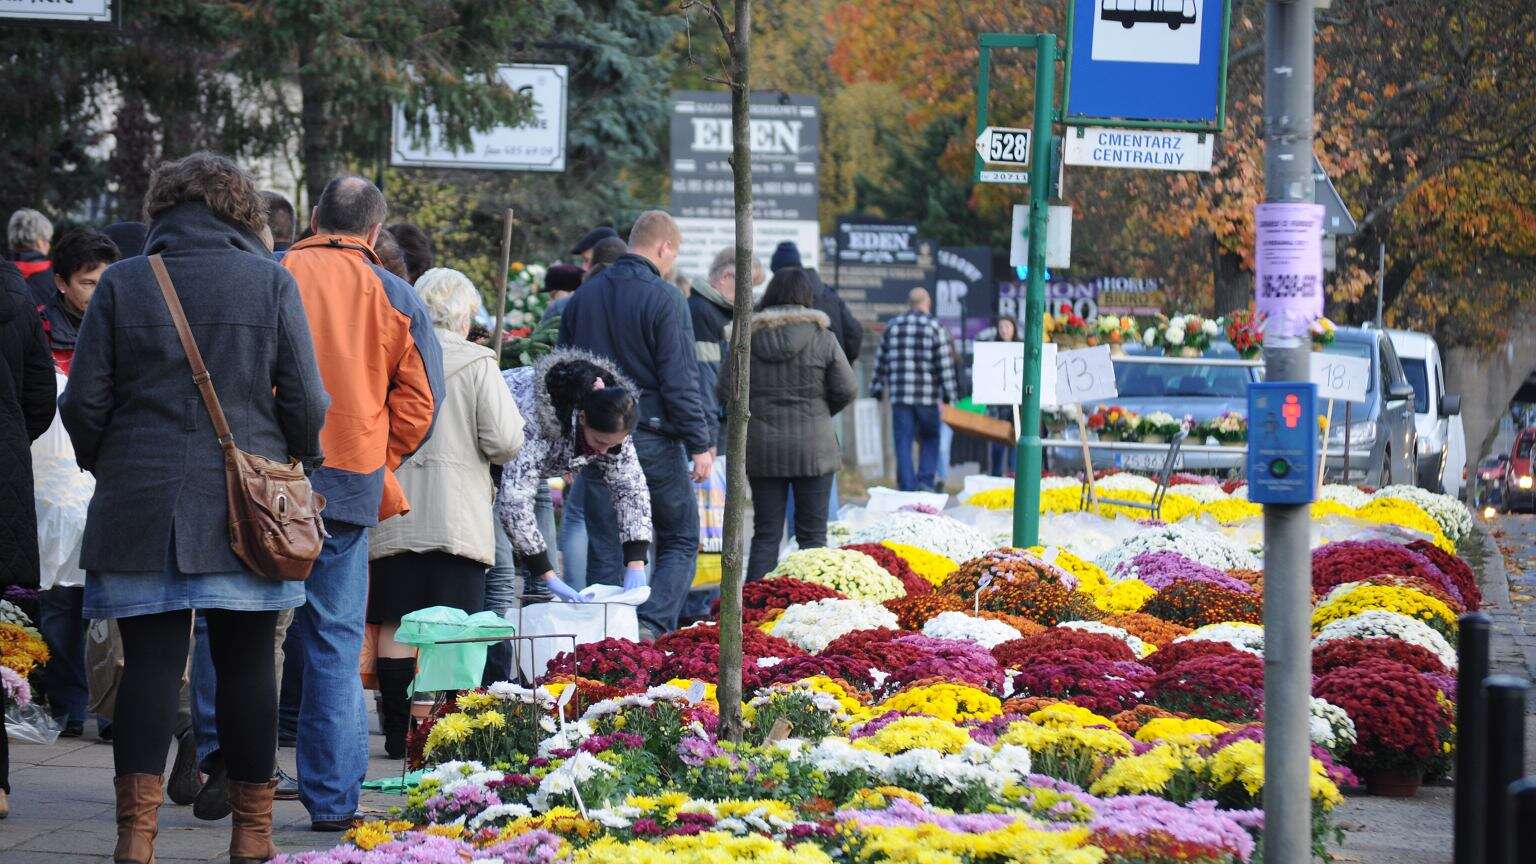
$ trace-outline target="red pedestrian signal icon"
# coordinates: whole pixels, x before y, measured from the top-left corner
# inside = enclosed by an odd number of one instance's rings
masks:
[[[1286,428],[1295,430],[1300,420],[1302,411],[1298,395],[1294,393],[1288,393],[1285,398],[1282,410],[1282,414]]]

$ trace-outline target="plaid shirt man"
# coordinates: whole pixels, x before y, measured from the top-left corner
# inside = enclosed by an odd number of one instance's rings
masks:
[[[891,404],[934,405],[940,402],[952,403],[959,399],[950,336],[935,317],[918,311],[910,311],[889,320],[879,348],[870,393],[876,398],[888,396]]]

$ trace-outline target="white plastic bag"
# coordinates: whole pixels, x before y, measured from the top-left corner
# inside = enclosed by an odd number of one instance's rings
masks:
[[[40,565],[40,587],[45,590],[54,586],[83,587],[85,576],[78,563],[88,506],[94,492],[95,480],[92,475],[79,469],[70,440],[57,413],[49,429],[31,445]],[[67,381],[66,377],[56,373],[56,386],[62,392]]]
[[[38,704],[18,705],[7,703],[4,720],[6,736],[12,742],[29,744],[52,745],[61,733],[62,727],[48,712]]]
[[[959,496],[959,500],[962,504],[968,501],[970,497],[980,492],[1002,488],[1012,489],[1015,485],[1015,479],[981,474],[973,474],[964,478],[962,490]]]
[[[580,593],[592,602],[585,603],[551,602],[528,605],[522,608],[520,619],[517,609],[505,613],[508,620],[518,624],[520,636],[525,637],[516,650],[520,653],[520,670],[525,679],[531,681],[543,675],[552,657],[571,649],[570,635],[575,634],[577,645],[593,643],[609,637],[639,641],[637,610],[650,596],[649,585],[626,591],[616,586],[597,584],[589,586]]]
[[[942,512],[948,504],[950,496],[946,493],[922,492],[903,492],[884,487],[874,487],[869,490],[869,500],[867,508],[870,513],[894,512],[910,505],[921,505],[932,507],[935,512]]]

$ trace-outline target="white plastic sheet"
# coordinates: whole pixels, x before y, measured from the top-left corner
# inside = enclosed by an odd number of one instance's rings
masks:
[[[904,492],[884,487],[869,488],[869,500],[867,509],[872,513],[894,512],[911,505],[920,505],[934,508],[935,512],[941,512],[948,506],[949,498],[948,493],[920,492]]]
[[[528,605],[522,608],[520,618],[517,609],[506,612],[507,620],[518,624],[521,637],[545,637],[521,640],[516,648],[520,655],[520,670],[525,678],[531,681],[543,675],[552,657],[571,649],[570,635],[575,635],[577,645],[588,644],[612,637],[639,641],[637,610],[650,596],[649,585],[626,591],[616,586],[598,584],[589,586],[580,593],[593,602],[585,603],[551,602]]]
[[[45,589],[57,586],[80,587],[84,586],[84,573],[79,566],[79,556],[88,506],[95,489],[95,477],[79,469],[71,443],[56,412],[53,424],[31,445],[40,560],[40,588]],[[67,378],[56,372],[56,384],[60,391],[64,388]]]

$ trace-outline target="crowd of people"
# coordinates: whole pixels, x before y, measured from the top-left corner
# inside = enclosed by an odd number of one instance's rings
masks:
[[[51,651],[42,694],[66,736],[80,736],[96,710],[98,735],[113,746],[118,830],[115,862],[152,862],[159,809],[167,795],[207,820],[231,819],[231,860],[270,859],[273,798],[298,798],[318,832],[352,828],[370,753],[364,673],[375,688],[386,756],[404,755],[416,650],[394,638],[404,616],[433,605],[506,614],[525,601],[584,602],[583,587],[597,582],[650,591],[638,610],[642,638],[653,639],[687,622],[700,538],[696,485],[712,480],[731,396],[736,249],[722,249],[697,285],[675,276],[681,231],[665,211],[641,213],[625,237],[609,226],[591,230],[544,276],[559,346],[533,364],[504,370],[476,326],[482,295],[464,273],[435,264],[429,235],[410,223],[389,224],[385,195],[361,176],[333,178],[302,223],[291,204],[222,156],[202,152],[158,167],[151,178],[141,221],[55,233],[41,212],[21,209],[7,223],[12,260],[0,262],[0,459],[5,471],[0,558],[5,584],[38,585],[39,563],[29,443],[60,421],[79,468],[95,479],[78,552],[84,587],[52,586],[40,594],[41,626]],[[745,281],[764,290],[753,314],[746,468],[754,507],[749,579],[774,568],[787,522],[799,547],[824,546],[842,455],[834,418],[854,399],[864,331],[847,306],[787,242]],[[232,546],[225,445],[272,460],[301,464],[323,509],[324,545],[302,581],[257,574]],[[950,345],[920,288],[884,333],[870,390],[891,400],[902,488],[934,484],[939,404],[957,398]],[[121,651],[114,698],[96,698],[87,675],[87,627],[108,627]],[[177,299],[208,371],[197,376],[168,304]],[[485,670],[487,681],[514,677],[504,645]],[[277,770],[277,747],[295,747],[296,779]],[[211,380],[219,408],[204,405],[198,387]],[[550,480],[565,479],[557,521]],[[10,788],[0,752],[0,792]]]

